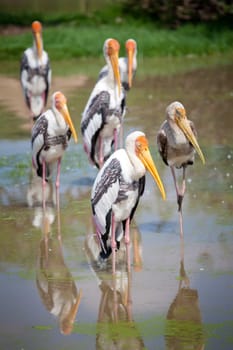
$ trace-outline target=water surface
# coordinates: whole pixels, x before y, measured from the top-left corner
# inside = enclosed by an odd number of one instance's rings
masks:
[[[77,146],[72,142],[63,158],[60,194],[60,213],[56,210],[53,184],[48,183],[46,215],[44,219],[41,204],[41,182],[31,174],[30,134],[27,121],[27,111],[20,109],[18,103],[13,109],[8,99],[0,102],[1,117],[5,132],[1,132],[0,149],[0,216],[1,222],[0,243],[0,301],[1,305],[0,326],[0,349],[62,350],[67,349],[188,349],[228,350],[232,348],[233,314],[233,229],[232,214],[233,170],[232,118],[231,113],[233,106],[233,74],[232,66],[218,68],[204,69],[167,77],[149,77],[145,80],[136,80],[127,100],[128,107],[124,129],[125,135],[136,129],[144,131],[148,136],[152,153],[167,192],[167,200],[163,202],[152,179],[148,174],[146,188],[131,227],[131,272],[126,270],[124,249],[118,254],[117,277],[113,280],[110,266],[103,271],[99,270],[93,260],[96,253],[91,221],[90,200],[91,187],[96,175],[96,169],[90,166],[82,149],[81,135]],[[180,242],[178,217],[174,187],[169,169],[160,161],[155,142],[157,131],[164,118],[164,112],[167,105],[174,100],[179,100],[185,105],[188,117],[194,121],[198,130],[199,142],[206,158],[205,167],[197,157],[195,164],[187,172],[187,191],[184,201],[184,253]],[[70,109],[79,134],[80,116],[94,82],[86,79],[82,85],[66,91]],[[73,324],[66,321],[67,310],[81,292],[80,304]],[[22,96],[16,85],[15,98],[22,102]]]

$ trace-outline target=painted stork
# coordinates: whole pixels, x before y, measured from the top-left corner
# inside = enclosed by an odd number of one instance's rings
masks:
[[[121,81],[121,83],[125,91],[129,91],[132,86],[132,81],[136,73],[137,67],[137,44],[135,40],[133,39],[129,39],[125,42],[125,46],[127,57],[120,57],[119,60],[119,66]],[[108,74],[108,67],[106,64],[100,71],[98,79],[101,79]]]
[[[127,92],[131,89],[132,85],[132,81],[136,73],[137,65],[137,44],[135,40],[133,39],[129,39],[125,42],[126,56],[127,57],[120,57],[119,60],[119,66],[122,88],[123,86],[124,104],[123,103],[124,107],[123,115],[125,115],[126,109],[126,104]],[[106,64],[101,70],[99,74],[98,80],[102,79],[104,77],[108,74],[108,67]],[[122,124],[120,129],[120,133],[119,140],[120,147],[122,147],[123,139],[123,124]]]
[[[38,21],[34,21],[32,24],[32,31],[34,39],[33,46],[25,50],[22,57],[21,61],[20,76],[21,83],[23,90],[26,103],[32,115],[34,120],[42,113],[46,105],[50,86],[51,84],[51,74],[50,63],[49,58],[47,52],[43,50],[42,29],[42,24]]]
[[[101,168],[105,160],[109,157],[112,152],[112,146],[114,143],[114,148],[118,149],[118,136],[123,117],[124,107],[124,97],[121,85],[118,61],[118,57],[120,46],[117,40],[109,38],[104,42],[103,51],[108,67],[108,71],[107,75],[97,82],[90,96],[82,115],[81,126],[81,132],[83,137],[84,149],[88,156],[91,163],[95,164],[99,168]]]
[[[140,198],[144,192],[145,182],[145,174],[148,169],[157,184],[164,200],[165,198],[165,193],[163,185],[151,156],[148,146],[148,142],[143,132],[135,131],[127,136],[126,141],[125,149],[119,149],[112,154],[98,173],[93,186],[91,196],[91,200],[93,216],[96,232],[100,242],[101,250],[99,257],[100,266],[104,263],[112,252],[112,260],[113,273],[115,273],[115,249],[120,247],[120,241],[124,233],[127,253],[127,264],[129,267],[129,245],[130,241],[129,228],[130,221],[132,220]]]
[[[56,187],[58,190],[60,183],[60,171],[61,159],[68,144],[71,134],[73,135],[75,142],[77,142],[77,135],[70,116],[66,102],[67,102],[66,98],[59,90],[52,95],[52,108],[43,113],[36,121],[32,129],[32,163],[37,172],[38,176],[42,177],[43,192],[45,188],[46,182],[52,173],[54,163],[57,163],[57,168]],[[45,204],[43,199],[43,206]]]
[[[205,159],[197,141],[197,133],[193,122],[187,119],[185,108],[181,103],[176,101],[169,105],[166,110],[166,119],[161,126],[157,136],[157,143],[160,154],[165,164],[170,167],[174,182],[177,196],[178,209],[180,216],[180,220],[181,236],[183,236],[182,219],[182,203],[186,188],[185,179],[186,166],[194,164],[194,156],[196,151],[205,165]],[[175,168],[179,169],[182,168],[183,172],[182,187],[179,188],[175,172]]]

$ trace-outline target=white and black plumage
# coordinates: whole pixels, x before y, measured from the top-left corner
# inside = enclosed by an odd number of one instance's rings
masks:
[[[94,224],[96,229],[96,233],[100,240],[101,246],[100,261],[105,261],[113,251],[113,271],[115,267],[115,249],[117,245],[118,249],[123,233],[125,236],[125,242],[128,248],[130,239],[129,234],[129,224],[132,219],[140,198],[144,191],[146,170],[149,170],[155,180],[164,199],[165,199],[165,191],[149,151],[147,140],[144,133],[137,131],[127,135],[125,149],[116,150],[105,163],[97,175],[92,189],[91,200]],[[111,236],[111,242],[109,241]]]
[[[175,185],[177,196],[178,209],[181,214],[182,202],[185,191],[185,171],[187,166],[193,164],[195,152],[196,150],[204,165],[205,159],[197,141],[196,136],[197,135],[195,127],[192,121],[188,120],[186,116],[186,112],[184,107],[181,103],[176,101],[169,105],[166,110],[166,119],[161,126],[157,136],[157,143],[160,155],[166,165],[170,166]],[[175,168],[183,168],[183,178],[182,189],[179,189],[176,178],[175,172]],[[181,235],[183,235],[183,231],[181,227]]]
[[[121,81],[121,83],[125,91],[129,91],[132,86],[132,81],[136,73],[137,67],[137,44],[135,40],[133,39],[128,39],[125,43],[125,47],[127,56],[125,57],[120,57],[119,60],[119,66]],[[108,74],[108,67],[106,64],[100,71],[98,79],[101,79]]]
[[[115,150],[118,146],[118,135],[122,122],[124,111],[124,97],[120,81],[120,77],[118,61],[118,55],[120,47],[119,43],[114,39],[107,39],[104,44],[103,51],[108,67],[108,74],[97,82],[89,98],[83,113],[81,123],[81,131],[83,138],[84,149],[88,156],[89,160],[99,168],[103,165],[104,161],[109,157],[112,152],[112,147],[113,145]]]
[[[52,230],[46,210],[43,217],[42,231],[43,235],[39,245],[37,261],[36,276],[36,284],[40,298],[46,309],[59,320],[60,332],[67,335],[71,333],[74,325],[75,319],[77,315],[81,301],[82,293],[81,289],[78,291],[75,281],[65,261],[63,254],[60,226],[60,211],[57,212],[58,228],[57,234]]]
[[[26,104],[31,112],[34,119],[36,119],[43,111],[46,105],[49,91],[51,83],[51,71],[49,58],[47,52],[43,50],[42,27],[41,23],[38,21],[34,21],[32,24],[32,30],[34,39],[33,46],[25,50],[21,60],[20,75],[21,84],[23,89]]]
[[[57,162],[57,170],[56,187],[59,188],[60,174],[60,165],[63,154],[68,145],[68,141],[72,133],[73,136],[76,143],[77,141],[77,135],[72,122],[66,102],[66,97],[59,91],[52,94],[52,108],[49,109],[38,118],[35,123],[32,130],[32,162],[38,176],[42,177],[44,185],[47,178],[51,175],[51,171],[53,167],[53,164]]]

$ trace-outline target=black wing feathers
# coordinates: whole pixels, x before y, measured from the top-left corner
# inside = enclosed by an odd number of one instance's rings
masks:
[[[102,92],[95,96],[92,101],[87,111],[85,119],[82,121],[81,128],[82,135],[84,134],[87,129],[89,124],[96,114],[100,114],[102,115],[103,123],[105,122],[107,114],[108,114],[110,100],[110,96],[108,92],[106,91],[102,91]]]
[[[163,131],[160,131],[158,134],[157,139],[158,149],[161,157],[166,165],[168,165],[167,158],[167,138]]]
[[[42,115],[34,125],[32,133],[32,138],[31,140],[32,144],[33,144],[36,138],[39,134],[41,134],[45,137],[47,134],[48,124],[48,120],[43,116]]]
[[[92,199],[92,205],[93,213],[95,214],[94,208],[96,204],[100,201],[101,198],[108,190],[117,180],[120,176],[121,170],[120,162],[116,159],[112,159],[108,165],[104,170],[100,180],[96,187],[96,190]]]

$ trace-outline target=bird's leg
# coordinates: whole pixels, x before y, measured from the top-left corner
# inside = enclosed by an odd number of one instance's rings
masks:
[[[180,235],[182,239],[183,237],[183,220],[182,207],[182,203],[184,196],[186,188],[185,178],[185,174],[186,168],[187,167],[183,166],[183,172],[182,183],[182,187],[180,193],[180,202],[179,213],[180,229]]]
[[[142,259],[140,247],[140,238],[136,229],[133,229],[133,257],[134,263],[133,261],[134,270],[136,271],[140,271],[142,268]]]
[[[61,162],[61,157],[58,158],[57,167],[57,173],[55,187],[56,185],[56,198],[57,212],[60,208],[60,201],[59,194],[60,182],[60,178]]]
[[[183,224],[182,207],[182,203],[184,195],[185,187],[185,168],[183,168],[183,177],[182,190],[180,190],[176,179],[175,170],[173,166],[170,166],[171,170],[174,181],[177,197],[178,210],[179,214],[180,230],[180,237],[183,238]]]
[[[180,243],[180,276],[179,291],[182,287],[183,284],[185,286],[183,287],[189,288],[190,286],[190,282],[189,278],[186,273],[184,265],[184,240],[185,239],[181,238]]]
[[[127,268],[129,272],[130,270],[130,218],[128,217],[126,221],[125,228],[125,243],[126,247],[127,263]]]
[[[58,158],[57,166],[57,170],[56,183],[56,188],[57,190],[60,186],[60,176],[61,162],[61,157]]]
[[[185,175],[186,170],[186,166],[183,166],[183,171],[182,186],[181,195],[184,197],[185,192],[186,188]]]
[[[57,236],[60,246],[61,249],[61,228],[60,211],[60,204],[59,191],[56,191],[56,198],[57,214]]]
[[[112,256],[112,270],[113,274],[115,274],[116,254],[116,247],[115,232],[116,226],[115,222],[114,213],[112,213],[111,231],[111,240]]]
[[[131,288],[131,274],[129,270],[127,272],[128,285],[126,286],[128,287],[127,294],[127,320],[131,322],[133,318],[132,317],[132,305]]]
[[[104,163],[104,159],[103,148],[103,141],[101,135],[99,138],[99,168],[103,168],[102,167]]]
[[[116,278],[114,275],[112,280],[113,290],[113,312],[114,322],[118,322],[118,300],[117,295],[116,282]]]
[[[45,211],[45,194],[46,182],[45,178],[46,166],[44,158],[42,161],[42,192],[43,208],[44,213]]]
[[[183,195],[182,191],[179,188],[179,187],[176,177],[175,170],[173,166],[171,166],[171,171],[173,178],[176,191],[177,197],[178,211],[180,212],[182,207]]]
[[[119,132],[119,148],[122,148],[123,146],[123,122],[121,122]]]
[[[30,130],[32,130],[34,123],[34,116],[32,112],[30,112],[29,121],[30,126]]]
[[[118,148],[118,133],[116,127],[114,130],[114,150],[115,152]]]

